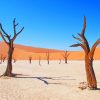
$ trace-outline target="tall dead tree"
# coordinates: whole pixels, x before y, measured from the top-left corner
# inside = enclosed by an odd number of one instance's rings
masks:
[[[78,33],[79,37],[75,37],[75,36],[72,37],[80,42],[71,46],[72,47],[78,47],[78,46],[82,47],[83,51],[84,49],[85,57],[85,65],[87,80],[87,85],[89,89],[97,89],[97,82],[95,74],[93,67],[93,58],[95,50],[97,46],[100,42],[100,39],[97,40],[92,47],[91,49],[89,45],[89,44],[85,36],[86,22],[86,17],[84,17],[84,22],[82,31],[79,35]]]
[[[64,53],[63,57],[64,57],[66,65],[67,63],[68,58],[70,54],[71,53],[68,53],[67,49]]]
[[[24,27],[20,29],[22,30],[18,31],[20,32],[16,32],[16,27],[18,26],[18,22],[17,25],[15,21],[17,20],[15,18],[13,21],[13,25],[14,35],[11,39],[11,35],[7,34],[3,28],[1,22],[0,25],[0,34],[5,43],[7,44],[8,48],[8,59],[6,71],[5,70],[4,76],[9,76],[10,78],[13,74],[12,73],[12,56],[14,49],[14,44],[13,46],[14,41],[19,34],[23,31]]]
[[[47,58],[47,62],[49,65],[50,55],[49,49],[46,54]]]

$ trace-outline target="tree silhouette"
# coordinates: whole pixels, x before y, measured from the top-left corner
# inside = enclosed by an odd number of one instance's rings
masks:
[[[61,59],[59,59],[59,64],[61,64]]]
[[[39,64],[41,67],[41,56],[39,56]]]
[[[80,43],[75,44],[70,47],[78,47],[78,46],[82,47],[83,51],[84,49],[85,57],[85,65],[87,80],[87,85],[89,89],[97,89],[97,81],[95,75],[95,73],[93,67],[93,58],[96,47],[100,42],[100,39],[97,40],[92,47],[91,49],[89,46],[89,44],[85,36],[86,22],[86,18],[84,15],[84,23],[82,31],[79,35],[78,33],[79,37],[77,37],[73,36],[73,38],[79,41]]]
[[[50,58],[50,54],[49,49],[46,54],[47,58],[47,62],[49,65],[50,61],[49,63]]]
[[[70,54],[71,53],[68,53],[67,49],[64,53],[63,57],[64,57],[66,65],[67,63],[68,58]]]
[[[29,60],[30,65],[31,63],[32,57],[30,55]]]
[[[2,59],[3,63],[5,61],[6,57],[7,56],[3,56]]]
[[[1,54],[0,58],[1,60],[0,64],[2,64],[3,59],[3,55]]]
[[[14,49],[14,44],[13,46],[14,41],[19,34],[23,31],[24,27],[22,28],[21,29],[19,32],[16,32],[16,27],[18,26],[18,22],[17,25],[15,21],[17,20],[14,18],[13,23],[14,36],[11,38],[11,35],[7,34],[3,28],[1,22],[0,25],[0,34],[5,43],[7,44],[8,48],[8,59],[6,71],[5,70],[4,76],[9,76],[10,78],[13,74],[12,73],[12,56]]]
[[[15,57],[14,59],[13,57],[13,63],[17,62],[16,61]]]

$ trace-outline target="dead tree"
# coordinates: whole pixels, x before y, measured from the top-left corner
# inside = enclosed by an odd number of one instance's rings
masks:
[[[50,58],[50,54],[49,49],[46,54],[47,58],[47,62],[49,65],[50,61],[49,63]]]
[[[2,53],[0,58],[1,60],[0,64],[2,64],[3,58],[3,56]]]
[[[64,53],[63,57],[64,57],[66,65],[67,63],[68,58],[70,54],[71,53],[68,53],[67,49]]]
[[[78,46],[82,47],[83,51],[84,49],[85,57],[85,67],[87,79],[87,87],[90,89],[97,89],[97,82],[95,74],[93,67],[93,58],[95,50],[97,46],[100,42],[100,39],[97,40],[92,47],[91,49],[89,45],[89,44],[85,36],[86,22],[86,17],[84,17],[84,23],[82,31],[79,35],[78,33],[79,37],[75,37],[75,36],[72,37],[80,42],[71,46],[72,47],[78,47]]]
[[[2,59],[3,63],[5,61],[6,57],[5,55]]]
[[[32,57],[29,57],[29,63],[31,64]]]
[[[41,67],[41,56],[39,56],[39,64]]]
[[[13,63],[17,62],[16,61],[15,57],[13,60]]]
[[[59,64],[61,64],[61,59],[59,59]]]
[[[24,27],[18,32],[16,32],[16,27],[18,26],[18,22],[17,25],[15,21],[17,19],[14,19],[13,22],[14,35],[11,39],[11,35],[7,34],[3,28],[1,23],[0,26],[0,34],[5,43],[7,44],[8,48],[8,59],[6,71],[5,70],[4,76],[9,76],[10,78],[13,74],[12,73],[12,56],[14,49],[14,43],[13,45],[14,41],[19,34],[23,31]]]

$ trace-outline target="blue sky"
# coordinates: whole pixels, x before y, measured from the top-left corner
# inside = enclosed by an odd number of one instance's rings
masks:
[[[88,40],[90,44],[90,47],[100,36],[100,1],[98,0],[0,0],[0,21],[2,24],[7,33],[13,35],[12,21],[16,16],[16,21],[19,22],[19,26],[18,29],[20,29],[23,25],[25,28],[24,30],[15,41],[16,44],[22,44],[30,46],[37,47],[49,48],[67,50],[65,49],[72,50],[80,50],[80,48],[70,48],[69,46],[74,43],[76,43],[76,41],[72,38],[72,34],[77,35],[77,33],[81,32],[82,28],[84,15],[85,15],[87,19],[87,23],[86,34]],[[1,37],[0,39],[1,41]]]

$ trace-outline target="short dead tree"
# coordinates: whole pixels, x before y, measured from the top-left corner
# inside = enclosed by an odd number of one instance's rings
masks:
[[[59,59],[59,64],[61,64],[61,59]]]
[[[23,31],[24,27],[18,32],[16,32],[16,27],[18,26],[18,22],[17,25],[15,21],[17,19],[14,19],[13,21],[13,25],[14,35],[11,39],[11,35],[7,34],[3,28],[1,22],[0,25],[0,35],[6,44],[7,44],[8,48],[8,56],[7,60],[8,58],[7,63],[7,67],[5,72],[3,76],[8,76],[9,77],[13,76],[12,71],[12,57],[14,49],[14,41],[19,34]]]
[[[70,46],[72,47],[76,47],[80,46],[84,51],[85,55],[85,66],[87,81],[87,87],[90,89],[97,89],[97,82],[95,74],[93,67],[93,58],[95,50],[97,46],[100,42],[100,39],[97,40],[92,47],[91,49],[89,45],[89,44],[85,36],[86,22],[86,17],[84,17],[84,23],[82,31],[79,35],[78,33],[79,37],[75,37],[75,36],[72,37],[80,42],[78,43]]]
[[[39,64],[41,67],[41,56],[39,56]]]
[[[49,49],[46,54],[47,60],[48,65],[50,62],[49,63],[50,58],[50,54]]]
[[[3,59],[3,55],[1,54],[0,58],[1,60],[0,64],[2,64]]]
[[[15,57],[13,60],[13,63],[17,62],[16,61]]]
[[[63,56],[66,64],[67,64],[67,62],[68,58],[70,54],[67,50],[65,51]]]
[[[6,57],[5,55],[2,59],[3,63],[5,61]]]
[[[32,58],[30,55],[29,60],[30,65],[31,64]]]

